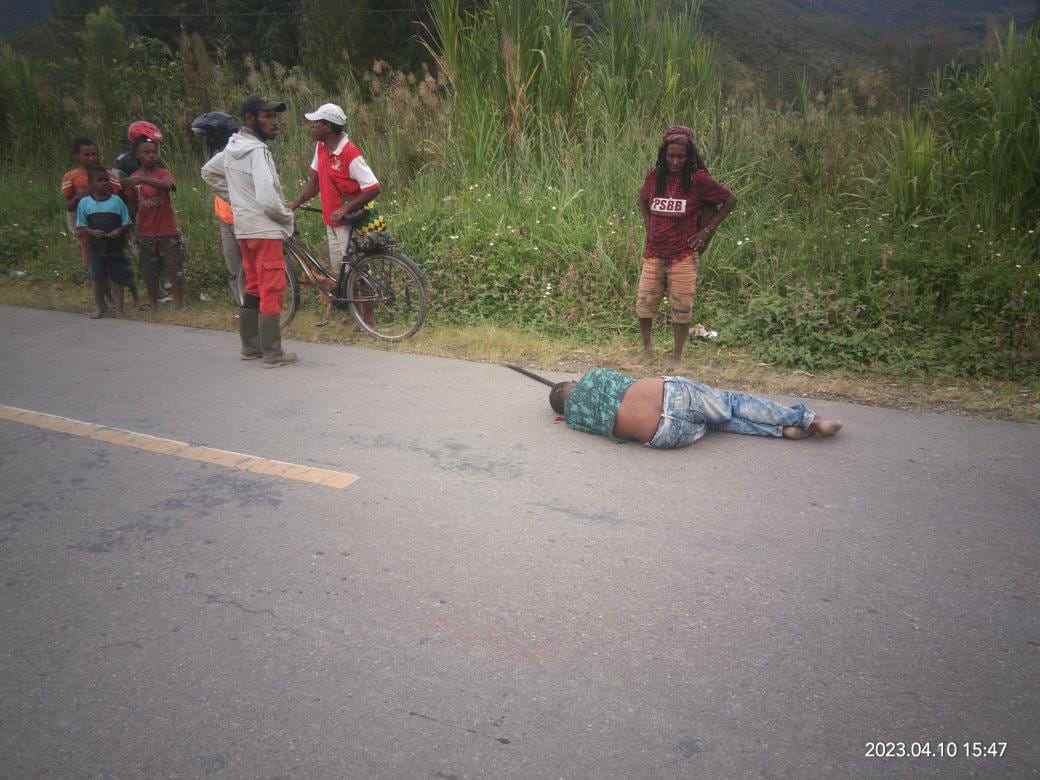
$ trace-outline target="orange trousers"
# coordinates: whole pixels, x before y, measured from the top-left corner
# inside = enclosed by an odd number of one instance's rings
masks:
[[[285,260],[282,239],[239,239],[243,271],[245,275],[245,292],[260,298],[259,308],[260,313],[266,315],[277,315],[281,313],[283,293],[287,285],[285,271]]]

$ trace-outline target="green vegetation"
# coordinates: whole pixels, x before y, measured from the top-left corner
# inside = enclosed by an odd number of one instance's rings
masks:
[[[794,103],[778,107],[755,92],[735,92],[720,74],[715,43],[700,35],[695,5],[659,13],[653,0],[605,0],[588,26],[578,25],[563,0],[494,0],[460,7],[458,0],[433,0],[428,42],[432,69],[408,75],[379,62],[361,78],[343,77],[332,91],[306,70],[246,60],[239,65],[192,36],[183,37],[176,53],[156,40],[132,35],[107,74],[26,60],[6,48],[0,55],[0,211],[9,235],[0,250],[0,265],[41,278],[75,279],[79,260],[64,231],[56,187],[68,154],[54,142],[81,132],[98,135],[108,160],[128,119],[147,116],[169,131],[162,153],[182,182],[175,199],[191,258],[189,286],[221,295],[222,266],[207,194],[195,174],[203,159],[182,128],[200,110],[235,107],[248,90],[286,98],[291,108],[276,154],[289,192],[299,189],[311,151],[301,112],[331,98],[345,106],[351,130],[386,186],[380,207],[409,251],[427,270],[435,287],[436,319],[456,325],[499,323],[555,337],[567,331],[588,342],[636,336],[633,307],[643,235],[634,195],[655,156],[662,128],[677,122],[695,128],[711,172],[737,192],[741,203],[703,257],[695,317],[721,332],[724,343],[774,365],[811,370],[837,368],[1018,378],[1040,375],[1040,257],[1040,128],[1035,84],[1040,83],[1040,36],[1009,30],[990,60],[971,69],[950,66],[937,75],[928,97],[908,116],[869,98],[886,87],[867,81],[819,91],[804,82]],[[116,17],[98,13],[84,27],[82,59],[124,31]],[[321,227],[303,217],[308,237],[320,244]]]

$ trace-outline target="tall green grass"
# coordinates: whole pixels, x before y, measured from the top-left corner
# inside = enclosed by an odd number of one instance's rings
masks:
[[[665,11],[650,0],[606,0],[589,27],[577,27],[563,0],[492,1],[462,13],[458,0],[433,0],[429,41],[432,69],[407,75],[378,62],[360,82],[344,74],[335,90],[321,87],[307,72],[267,63],[231,63],[187,40],[177,55],[148,40],[130,39],[117,101],[98,110],[87,102],[89,72],[56,72],[0,51],[0,118],[11,142],[0,146],[0,212],[11,237],[0,248],[0,264],[42,278],[77,278],[79,259],[59,234],[64,228],[57,188],[66,153],[46,144],[82,132],[99,135],[105,160],[114,157],[125,122],[144,115],[168,130],[162,153],[181,181],[175,200],[190,254],[189,281],[196,293],[221,294],[222,268],[207,192],[196,176],[203,154],[183,129],[195,112],[234,108],[249,91],[279,97],[290,103],[275,153],[288,192],[301,188],[313,148],[301,114],[328,99],[345,106],[350,134],[360,144],[385,187],[380,204],[394,231],[430,274],[435,294],[435,319],[458,323],[487,321],[591,339],[636,332],[633,305],[644,235],[635,197],[668,124],[692,126],[712,174],[736,192],[741,202],[703,257],[695,316],[720,331],[724,340],[771,363],[813,370],[837,367],[991,375],[1037,374],[1040,333],[1036,116],[1040,55],[1036,34],[1009,35],[991,62],[971,71],[945,70],[931,99],[913,116],[858,110],[837,91],[820,97],[806,88],[793,106],[777,106],[752,93],[739,98],[721,82],[711,44],[699,34],[696,4]],[[307,239],[321,245],[321,223],[301,217]],[[38,115],[48,123],[45,139],[34,132]]]

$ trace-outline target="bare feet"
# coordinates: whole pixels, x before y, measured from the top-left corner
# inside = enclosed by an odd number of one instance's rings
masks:
[[[782,429],[783,437],[788,439],[797,440],[808,438],[815,435],[824,438],[832,436],[842,429],[843,425],[840,421],[821,418],[817,418],[807,429],[803,429],[796,426],[787,426]]]
[[[816,418],[810,427],[810,431],[821,437],[829,437],[834,435],[842,429],[843,425],[840,421],[823,418]]]

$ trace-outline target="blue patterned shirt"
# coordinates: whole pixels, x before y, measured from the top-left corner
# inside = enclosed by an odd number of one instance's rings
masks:
[[[566,402],[564,419],[567,425],[575,430],[607,436],[616,441],[623,441],[613,436],[613,432],[617,413],[627,389],[637,381],[617,371],[603,368],[597,368],[585,374],[576,384]]]

